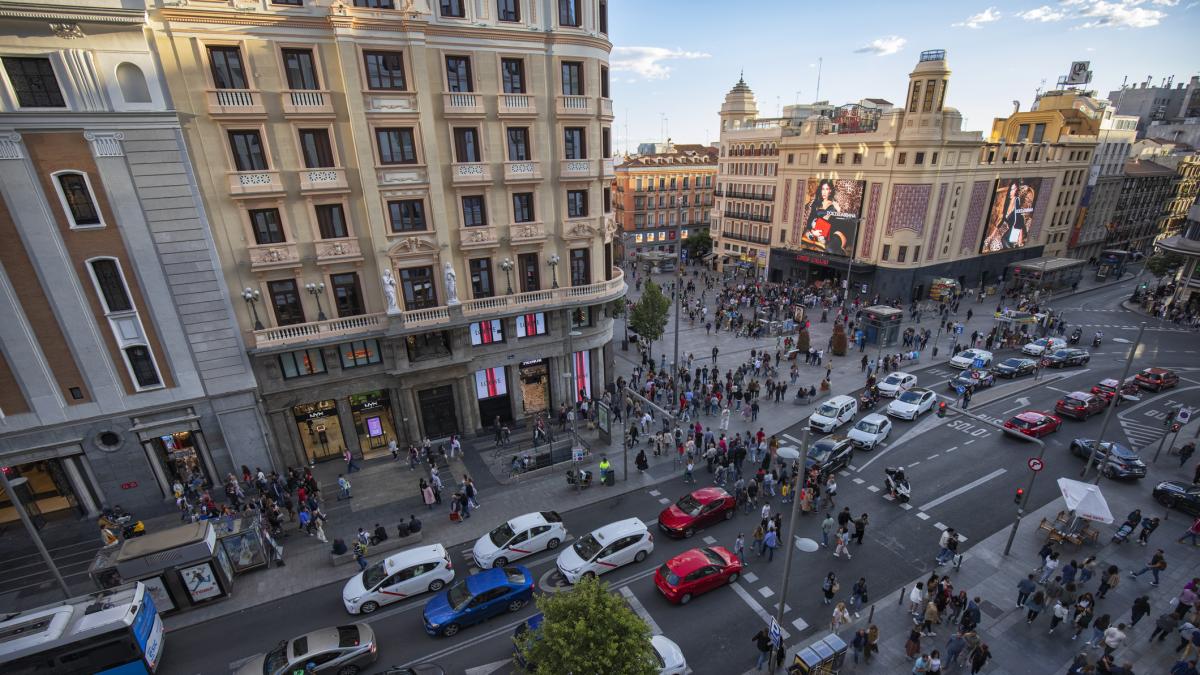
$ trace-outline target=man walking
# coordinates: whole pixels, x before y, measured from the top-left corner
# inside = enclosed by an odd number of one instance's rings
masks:
[[[772,642],[769,636],[767,628],[763,628],[751,638],[758,650],[758,655],[755,670],[762,670],[763,666],[769,662],[772,646]]]
[[[743,566],[743,567],[748,566],[745,556],[745,541],[743,533],[739,533],[736,538],[733,546],[734,552]]]
[[[339,489],[338,501],[345,499],[352,499],[351,490],[351,483],[346,477],[339,473],[337,480],[337,482]]]
[[[778,537],[776,531],[773,529],[769,529],[766,533],[763,542],[763,548],[765,552],[768,552],[768,562],[772,561],[775,550],[778,545]]]
[[[1200,517],[1197,517],[1192,524],[1178,540],[1179,543],[1183,543],[1185,539],[1190,537],[1193,546],[1197,545],[1197,537],[1200,536]]]
[[[347,473],[351,473],[359,470],[362,468],[355,464],[353,454],[350,449],[346,449],[343,454],[343,457],[347,466]]]
[[[1152,573],[1153,580],[1152,585],[1157,587],[1159,584],[1159,576],[1160,572],[1166,569],[1167,565],[1163,549],[1158,549],[1144,568],[1136,572],[1130,572],[1131,577],[1136,578],[1148,571]]]

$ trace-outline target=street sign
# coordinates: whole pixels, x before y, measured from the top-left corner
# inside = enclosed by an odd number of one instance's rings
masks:
[[[781,627],[776,619],[772,618],[771,625],[769,631],[769,637],[773,643],[777,648],[781,646]]]
[[[962,385],[956,385],[955,389],[957,394],[962,395],[965,391],[965,387]]]
[[[960,324],[956,324],[954,328],[954,333],[957,335],[961,335],[964,331],[964,327]]]
[[[681,247],[680,252],[680,257],[685,260],[687,259],[687,250],[685,247]]]
[[[972,366],[975,368],[985,368],[985,363],[984,359],[980,358],[973,359]]]
[[[1030,470],[1037,472],[1041,471],[1044,467],[1043,461],[1038,458],[1034,457],[1028,459],[1027,464]]]
[[[1191,411],[1185,408],[1180,408],[1176,414],[1176,420],[1178,423],[1186,425],[1190,421],[1190,417]]]
[[[868,291],[868,284],[864,283],[861,286],[861,293],[866,294]]]

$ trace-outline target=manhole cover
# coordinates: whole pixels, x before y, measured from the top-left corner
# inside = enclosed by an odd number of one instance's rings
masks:
[[[988,600],[983,600],[980,604],[981,610],[990,617],[996,618],[1005,612],[1002,609]]]
[[[542,575],[539,581],[539,587],[542,592],[549,593],[555,593],[569,589],[571,585],[558,569],[551,569]]]
[[[815,540],[808,538],[796,538],[795,542],[796,548],[802,552],[809,552],[807,553],[816,552],[820,548],[818,544]]]

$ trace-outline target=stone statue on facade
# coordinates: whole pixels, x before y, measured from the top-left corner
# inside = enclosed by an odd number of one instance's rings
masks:
[[[382,286],[387,305],[387,311],[390,313],[399,311],[397,300],[397,283],[390,269],[386,269],[382,277]]]
[[[457,294],[456,274],[451,263],[447,261],[444,265],[445,285],[448,298],[447,305],[456,305],[460,304]]]

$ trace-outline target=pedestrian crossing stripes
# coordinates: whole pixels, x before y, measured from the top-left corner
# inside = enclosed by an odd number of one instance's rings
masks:
[[[1163,432],[1162,428],[1131,421],[1120,419],[1121,428],[1126,437],[1131,445],[1135,447],[1143,447],[1157,442],[1161,439]]]

